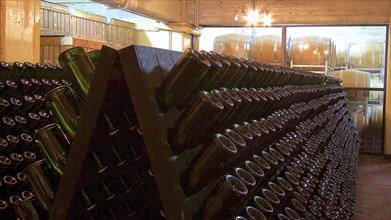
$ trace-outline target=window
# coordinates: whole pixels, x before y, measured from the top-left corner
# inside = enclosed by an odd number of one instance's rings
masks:
[[[223,53],[269,63],[276,63],[296,68],[300,68],[322,74],[328,74],[342,79],[349,100],[349,104],[359,129],[362,143],[361,152],[382,153],[383,130],[384,94],[384,80],[386,61],[386,55],[385,50],[386,46],[387,26],[324,26],[318,27],[312,26],[310,27],[286,27],[286,36],[282,35],[282,28],[277,27],[271,28],[217,28],[207,27],[202,30],[199,42],[199,49],[208,51],[212,50]],[[286,59],[282,58],[281,48],[286,48]],[[281,39],[286,39],[286,42],[281,43]]]

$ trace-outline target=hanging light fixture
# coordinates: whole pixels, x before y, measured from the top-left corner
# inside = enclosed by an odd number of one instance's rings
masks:
[[[262,21],[263,25],[268,26],[272,25],[272,18],[270,14],[269,16],[269,10],[265,7],[257,7],[256,2],[256,0],[252,0],[252,4],[250,6],[246,5],[242,5],[235,9],[234,19],[235,21],[239,21],[240,15],[244,16],[248,26],[257,26],[258,22]]]

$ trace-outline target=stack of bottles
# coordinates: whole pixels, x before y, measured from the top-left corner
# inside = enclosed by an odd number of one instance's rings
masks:
[[[39,63],[35,64],[28,62],[21,63],[17,62],[12,63],[0,62],[0,128],[1,126],[0,138],[0,219],[25,219],[23,215],[25,208],[34,204],[35,206],[37,202],[30,186],[27,184],[26,175],[23,171],[26,167],[43,157],[36,145],[34,135],[36,130],[56,121],[51,112],[45,105],[45,95],[47,91],[63,85],[70,85],[68,79],[63,75],[61,67],[48,64]],[[37,213],[46,214],[37,208]]]
[[[129,218],[142,219],[151,219],[164,218],[158,191],[155,182],[153,172],[151,171],[141,132],[132,109],[117,109],[115,103],[120,103],[128,100],[124,96],[107,103],[108,107],[100,115],[96,126],[100,133],[101,141],[88,149],[89,153],[86,159],[88,170],[86,176],[88,180],[82,181],[81,188],[75,194],[73,205],[81,211],[75,215],[83,219],[125,219]],[[84,105],[94,77],[95,67],[99,58],[100,51],[96,50],[86,53],[82,47],[75,47],[62,52],[59,57],[59,62],[73,86],[65,85],[59,86],[46,92],[45,97],[46,104],[57,121],[35,131],[36,144],[45,158],[32,164],[25,169],[27,180],[32,187],[40,206],[49,215],[52,209],[59,184],[64,172],[72,142],[76,136]],[[114,88],[110,91],[118,89],[122,92],[121,88]]]
[[[183,192],[189,198],[198,198],[192,219],[305,219],[340,219],[352,216],[355,194],[355,178],[359,144],[357,129],[351,116],[340,80],[332,77],[280,66],[274,66],[211,52],[187,50],[179,59],[161,84],[156,95],[157,104],[164,114],[179,113],[173,125],[167,132],[167,139],[172,152],[178,158],[187,157],[187,167],[178,173]]]

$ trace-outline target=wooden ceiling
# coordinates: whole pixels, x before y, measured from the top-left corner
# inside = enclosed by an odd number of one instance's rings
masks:
[[[255,2],[259,6],[263,6],[267,7],[273,17],[273,23],[284,25],[309,24],[319,25],[320,24],[388,24],[390,19],[391,0],[260,0]],[[149,15],[158,19],[171,22],[196,24],[195,8],[198,8],[198,24],[201,26],[242,26],[246,23],[243,18],[237,22],[234,21],[234,10],[242,5],[251,5],[252,0],[92,0],[100,3],[124,6],[130,11]]]
[[[262,1],[256,1],[257,5],[266,7],[272,15],[274,24],[364,24],[385,24],[389,22],[390,16],[391,0],[264,0]],[[250,5],[252,1],[226,0],[199,0],[198,5],[198,16],[200,25],[242,25],[245,23],[244,19],[234,22],[234,10],[240,6],[245,4]],[[194,23],[194,5],[192,1],[187,1],[187,9],[186,18],[188,23]]]

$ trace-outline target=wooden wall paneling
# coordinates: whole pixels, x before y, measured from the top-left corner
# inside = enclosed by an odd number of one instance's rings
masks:
[[[6,0],[0,0],[0,60],[3,60],[11,62],[16,61],[25,61],[38,62],[40,58],[40,5],[40,1],[36,0],[31,1],[17,0],[10,1]]]

